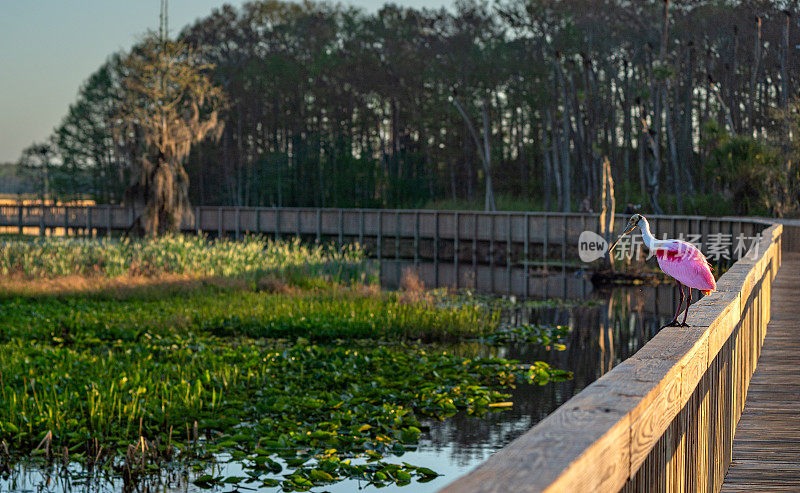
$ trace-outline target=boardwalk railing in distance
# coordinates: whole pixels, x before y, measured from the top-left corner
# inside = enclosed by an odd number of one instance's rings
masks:
[[[588,492],[640,491],[644,492],[719,491],[731,459],[733,436],[744,406],[748,387],[758,359],[770,316],[771,285],[781,263],[781,240],[783,225],[775,224],[764,231],[762,238],[743,259],[736,262],[718,281],[718,290],[693,305],[688,320],[690,327],[669,327],[662,330],[639,351],[573,397],[533,428],[494,455],[475,470],[444,488],[444,492],[509,492],[513,491]]]
[[[465,288],[496,294],[512,294],[526,297],[564,291],[573,279],[566,276],[567,270],[584,267],[577,259],[578,239],[583,230],[599,231],[599,215],[588,213],[449,211],[426,210],[228,207],[198,206],[183,220],[182,231],[218,237],[240,238],[250,233],[279,238],[300,237],[307,241],[362,244],[369,255],[381,261],[394,262],[381,269],[382,280],[387,286],[397,285],[405,268],[414,267],[427,286]],[[4,205],[0,207],[0,232],[88,236],[120,234],[129,229],[142,210],[118,205],[74,206]],[[659,236],[678,237],[696,233],[705,250],[712,236],[725,235],[733,240],[728,244],[726,255],[733,259],[739,235],[752,238],[765,228],[767,223],[746,218],[717,218],[698,216],[651,216],[651,227]],[[561,290],[551,289],[535,276],[560,272],[562,276]],[[627,217],[617,214],[615,232],[622,228]]]

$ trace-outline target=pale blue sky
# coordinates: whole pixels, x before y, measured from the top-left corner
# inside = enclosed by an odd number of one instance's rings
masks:
[[[130,47],[148,28],[157,28],[160,0],[0,0],[0,162],[16,161],[24,147],[47,138],[75,99],[80,85],[113,52]],[[210,13],[213,9],[227,3],[238,6],[246,2],[239,0],[169,0],[170,32],[175,33],[187,24]],[[452,3],[444,0],[395,0],[398,5],[435,8]],[[385,2],[381,0],[350,0],[341,3],[356,5],[374,11]]]

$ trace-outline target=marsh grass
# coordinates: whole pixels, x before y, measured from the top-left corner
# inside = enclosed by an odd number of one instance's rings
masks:
[[[359,282],[374,282],[377,278],[376,266],[357,245],[338,248],[323,245],[307,246],[298,240],[276,241],[250,236],[241,241],[221,240],[212,241],[204,237],[190,236],[167,236],[135,240],[50,238],[31,240],[13,240],[0,243],[0,275],[37,279],[74,276],[121,277],[154,277],[166,275],[182,275],[196,277],[260,279],[272,278],[303,287],[313,287],[319,283],[332,282],[348,283]]]
[[[431,480],[437,474],[423,465],[390,464],[383,459],[415,446],[422,432],[421,417],[445,418],[461,410],[475,415],[510,405],[504,391],[523,381],[542,385],[570,377],[540,361],[526,367],[512,360],[458,356],[436,343],[481,338],[489,340],[499,327],[501,301],[428,290],[409,275],[401,292],[382,292],[374,281],[373,267],[358,249],[338,250],[250,239],[242,244],[176,237],[141,242],[50,240],[4,245],[0,251],[3,278],[0,299],[0,443],[2,465],[22,457],[78,462],[123,479],[128,486],[175,461],[202,466],[223,452],[241,463],[248,477],[228,478],[206,473],[195,481],[200,487],[246,484],[303,491],[351,477],[378,486]],[[351,458],[367,459],[366,463],[352,464]]]
[[[356,339],[377,339],[395,341],[443,342],[484,336],[493,332],[499,324],[501,314],[484,303],[451,303],[430,301],[423,303],[408,303],[403,293],[383,292],[373,288],[334,286],[327,290],[297,291],[253,291],[244,286],[225,284],[187,284],[149,285],[142,289],[98,290],[82,296],[10,296],[0,300],[4,316],[0,320],[0,341],[16,337],[44,341],[65,330],[79,339],[126,340],[142,332],[216,335],[295,339],[300,337],[319,342]]]
[[[249,476],[235,480],[298,491],[348,478],[359,478],[376,485],[433,479],[437,473],[422,466],[391,464],[382,459],[415,446],[421,434],[421,417],[445,418],[460,410],[479,415],[509,400],[503,391],[520,382],[544,384],[570,376],[541,362],[526,368],[509,359],[458,357],[447,350],[422,344],[418,340],[457,340],[494,330],[498,322],[484,303],[408,304],[396,293],[383,293],[371,287],[339,287],[326,291],[304,291],[292,294],[254,291],[237,287],[209,285],[182,292],[148,291],[147,297],[95,296],[7,297],[0,300],[0,354],[0,441],[15,456],[67,457],[134,481],[175,460],[204,463],[218,453],[226,453],[242,463]],[[231,479],[204,475],[197,484],[209,486]],[[370,458],[366,464],[352,465],[349,458]],[[283,480],[264,475],[283,473]]]

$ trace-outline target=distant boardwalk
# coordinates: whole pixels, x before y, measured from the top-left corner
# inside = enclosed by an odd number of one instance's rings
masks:
[[[800,253],[785,252],[783,258],[783,263],[773,284],[772,313],[758,365],[751,381],[744,410],[736,430],[733,448],[733,458],[721,491],[727,493],[762,491],[800,491]]]

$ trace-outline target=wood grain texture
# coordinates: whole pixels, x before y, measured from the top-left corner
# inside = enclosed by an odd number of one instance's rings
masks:
[[[444,491],[570,491],[681,492],[718,491],[733,460],[733,440],[765,337],[772,304],[772,279],[781,262],[780,225],[767,231],[760,253],[720,281],[721,289],[692,306],[689,320],[693,327],[663,329],[636,354],[596,381],[519,439],[490,458],[485,464],[446,487]],[[784,381],[779,402],[789,402],[792,395],[800,395],[800,381],[778,373],[789,365],[781,360],[779,369],[754,379],[774,379]],[[786,441],[791,435],[759,431],[762,438]],[[790,358],[786,351],[777,346],[768,358]],[[751,411],[762,414],[775,411],[766,404]],[[793,471],[785,464],[779,464],[778,471]],[[745,425],[738,433],[746,435],[751,430]],[[750,455],[757,457],[751,446]]]
[[[630,411],[642,402],[642,389],[650,386],[648,382],[640,382],[639,390],[621,388],[610,376],[613,370],[559,408],[529,431],[497,453],[471,473],[458,479],[443,490],[450,492],[473,491],[477,492],[546,491],[561,492],[616,491],[628,478]]]
[[[720,491],[730,493],[749,491],[800,491],[800,397],[800,306],[800,253],[783,253],[783,263],[772,287],[772,317],[767,327],[766,335],[757,367],[751,381],[742,415],[737,427],[734,441],[732,461]]]

